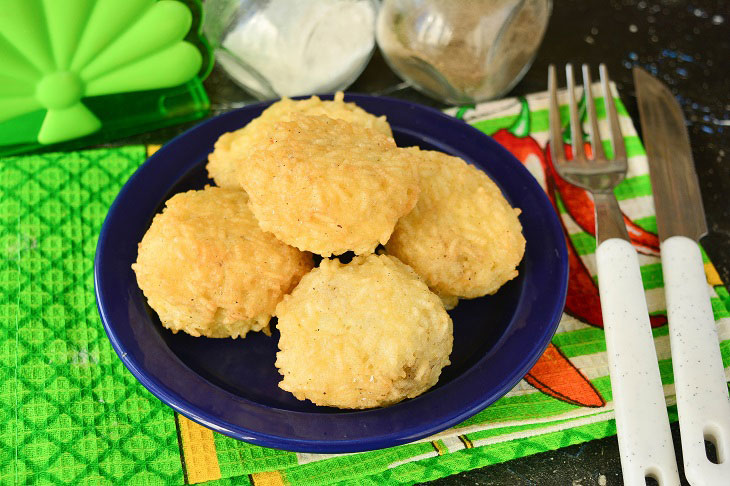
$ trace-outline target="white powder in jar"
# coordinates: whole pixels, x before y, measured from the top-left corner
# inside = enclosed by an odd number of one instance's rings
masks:
[[[376,11],[375,4],[370,0],[272,0],[257,12],[246,13],[239,24],[226,36],[222,44],[225,49],[218,58],[225,69],[242,85],[261,97],[282,96],[294,96],[343,89],[353,82],[369,59],[374,47],[374,26]],[[240,65],[244,64],[256,72],[252,74]],[[230,54],[238,58],[242,64],[231,58]]]

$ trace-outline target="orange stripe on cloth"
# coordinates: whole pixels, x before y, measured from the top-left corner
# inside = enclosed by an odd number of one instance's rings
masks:
[[[254,486],[284,486],[285,484],[282,475],[277,471],[270,471],[268,472],[262,472],[250,474],[249,476]]]
[[[151,144],[146,146],[146,150],[147,156],[148,157],[154,154],[161,146],[162,145],[156,144]]]
[[[179,430],[182,444],[188,483],[193,484],[213,480],[221,479],[221,473],[216,450],[212,431],[178,414]]]
[[[712,263],[709,262],[704,264],[704,268],[707,280],[710,285],[715,286],[723,285],[722,279],[720,278],[719,274],[716,269]]]

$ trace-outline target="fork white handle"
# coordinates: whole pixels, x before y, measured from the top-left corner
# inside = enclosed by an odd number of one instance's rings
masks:
[[[669,323],[670,339],[682,446],[686,475],[692,486],[713,485],[725,485],[730,483],[730,405],[717,332],[700,250],[696,242],[684,236],[673,236],[660,243]],[[715,443],[719,464],[714,464],[706,457],[705,438]]]
[[[616,421],[624,482],[628,486],[646,486],[646,476],[655,478],[661,486],[680,485],[666,406],[637,255],[629,241],[618,238],[604,240],[598,247],[596,253],[599,287]]]

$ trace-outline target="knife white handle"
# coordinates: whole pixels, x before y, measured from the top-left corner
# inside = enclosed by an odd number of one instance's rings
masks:
[[[623,239],[613,238],[600,243],[596,252],[599,287],[616,421],[619,447],[624,482],[628,486],[646,486],[646,476],[654,477],[661,486],[667,486],[680,484],[665,400],[650,323],[637,255],[631,244]]]
[[[661,254],[669,323],[670,338],[682,448],[687,479],[693,486],[730,484],[730,404],[716,327],[700,250],[696,242],[684,236],[674,236],[661,243]],[[716,445],[719,464],[712,463],[707,459],[704,442],[706,438]]]

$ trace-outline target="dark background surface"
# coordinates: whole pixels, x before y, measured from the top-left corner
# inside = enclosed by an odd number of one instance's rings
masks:
[[[730,116],[730,1],[722,0],[681,1],[677,0],[554,0],[553,13],[546,35],[532,68],[508,96],[520,95],[545,90],[547,67],[551,62],[561,67],[567,62],[591,64],[596,72],[598,63],[604,62],[639,130],[638,115],[631,71],[631,66],[640,65],[663,80],[677,96],[684,109],[706,210],[709,234],[702,242],[724,281],[730,282],[730,204],[726,201],[730,188]],[[615,436],[532,456],[444,478],[428,484],[444,486],[461,485],[622,485],[617,442]],[[366,70],[349,91],[381,94],[403,98],[438,107],[446,107],[419,94],[400,81],[377,53]],[[217,67],[205,83],[213,105],[213,113],[227,111],[253,101],[246,93],[230,81]],[[122,143],[163,143],[188,126],[179,126],[127,139]],[[672,427],[677,454],[681,454],[678,429],[676,423]]]

